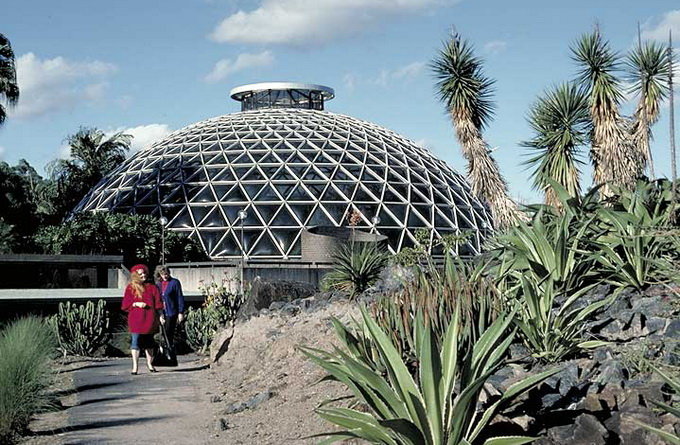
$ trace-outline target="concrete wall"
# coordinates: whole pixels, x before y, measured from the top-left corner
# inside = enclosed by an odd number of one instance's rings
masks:
[[[265,280],[282,280],[306,282],[318,287],[322,277],[331,270],[331,265],[323,263],[306,263],[290,261],[285,262],[257,263],[246,263],[244,270],[244,280],[249,283],[258,276]],[[240,263],[177,263],[169,265],[172,275],[180,280],[185,291],[198,291],[201,280],[207,283],[213,280],[218,281],[225,280],[232,283],[233,291],[237,288],[240,276]]]

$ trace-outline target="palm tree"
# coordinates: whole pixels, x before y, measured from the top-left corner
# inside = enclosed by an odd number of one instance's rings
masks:
[[[58,159],[50,165],[51,175],[56,184],[60,207],[62,215],[72,210],[75,205],[108,173],[125,160],[126,154],[130,147],[132,136],[119,132],[109,136],[99,129],[93,128],[81,128],[77,133],[68,136],[66,140],[69,146],[71,159]]]
[[[650,148],[651,127],[659,120],[660,104],[668,95],[669,90],[668,83],[669,67],[666,48],[661,44],[654,42],[645,42],[640,44],[630,52],[625,62],[627,74],[627,80],[631,85],[629,93],[637,95],[639,99],[636,109],[631,130],[632,144],[637,149],[636,157],[638,161],[636,176],[640,176],[644,174],[647,167],[649,167],[651,176],[655,176]]]
[[[16,105],[19,99],[20,91],[17,83],[15,61],[15,57],[10,42],[7,37],[0,33],[0,102],[6,102],[10,106]],[[0,126],[5,121],[7,114],[6,108],[0,103]]]
[[[594,170],[593,177],[595,184],[604,184],[601,190],[604,197],[611,195],[611,186],[630,187],[635,181],[638,161],[626,144],[622,121],[619,111],[619,105],[623,97],[615,73],[619,68],[618,55],[610,49],[609,44],[602,38],[598,29],[592,33],[584,35],[571,50],[573,59],[577,62],[580,68],[578,80],[588,90],[591,117],[593,125],[592,144],[590,154]]]
[[[535,134],[533,138],[521,144],[538,152],[525,163],[535,168],[532,177],[534,187],[544,192],[546,205],[560,206],[560,201],[553,186],[554,182],[560,185],[572,196],[578,196],[580,192],[580,170],[578,164],[583,164],[580,155],[580,147],[587,143],[592,128],[590,118],[588,103],[588,96],[584,89],[573,83],[566,83],[547,91],[533,105],[529,113],[528,122]]]
[[[484,76],[481,59],[475,56],[471,45],[456,33],[447,42],[430,65],[437,79],[438,93],[452,119],[458,141],[461,145],[463,155],[467,162],[467,175],[474,195],[488,203],[496,226],[501,228],[510,226],[517,221],[521,214],[516,205],[508,196],[508,186],[501,174],[498,165],[492,156],[488,145],[482,136],[482,131],[492,118],[494,105],[492,98],[494,80]]]

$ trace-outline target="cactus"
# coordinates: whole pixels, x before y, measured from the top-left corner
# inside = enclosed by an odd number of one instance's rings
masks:
[[[58,313],[51,317],[50,321],[55,331],[58,340],[59,350],[65,355],[92,356],[99,348],[107,343],[110,337],[109,325],[110,321],[109,312],[105,309],[105,300],[99,300],[96,304],[89,300],[84,306],[69,302],[59,304]]]

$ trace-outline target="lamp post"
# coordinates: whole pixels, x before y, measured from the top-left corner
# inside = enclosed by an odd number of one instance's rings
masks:
[[[161,263],[164,267],[165,265],[165,227],[169,220],[165,217],[163,215],[159,220],[160,225],[161,223],[161,236],[162,240],[161,253]]]
[[[240,221],[241,235],[241,248],[242,254],[240,272],[240,288],[241,296],[245,295],[244,294],[244,266],[246,258],[246,255],[244,243],[244,221],[247,217],[247,213],[245,209],[243,209],[238,212],[238,217]]]
[[[373,227],[373,231],[377,233],[377,226],[381,221],[380,217],[376,215],[376,216],[373,217],[371,221],[372,221]]]

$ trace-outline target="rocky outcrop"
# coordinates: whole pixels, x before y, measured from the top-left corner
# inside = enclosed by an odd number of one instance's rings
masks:
[[[243,320],[257,314],[260,310],[269,308],[273,302],[280,302],[285,303],[304,298],[310,297],[315,294],[317,290],[315,286],[309,283],[303,282],[284,280],[277,280],[269,281],[256,277],[251,284],[250,294],[239,310],[237,318]]]

